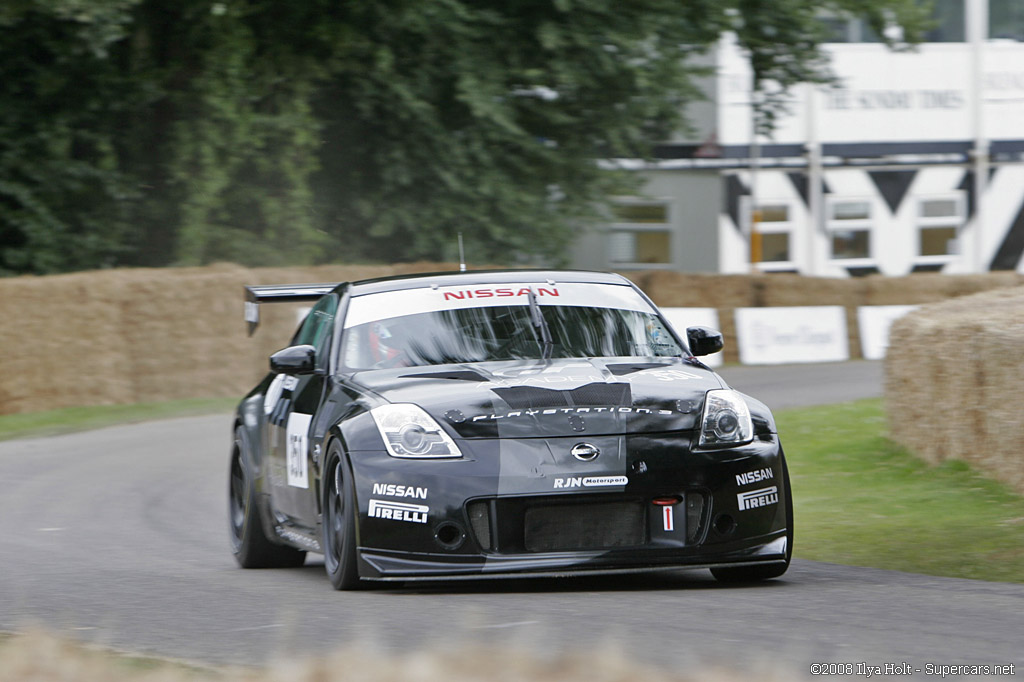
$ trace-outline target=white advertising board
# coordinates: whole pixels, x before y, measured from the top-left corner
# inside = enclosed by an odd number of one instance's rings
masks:
[[[885,357],[888,346],[890,328],[893,322],[909,312],[919,307],[915,305],[888,305],[884,306],[863,306],[858,308],[858,323],[862,354],[865,359],[877,360]]]
[[[954,141],[973,139],[972,99],[974,95],[970,44],[964,43],[924,43],[912,51],[894,52],[879,43],[831,44],[824,48],[839,79],[835,86],[816,88],[810,108],[806,100],[811,87],[794,87],[787,114],[780,118],[771,140],[779,144],[805,141],[812,126],[821,142]],[[980,83],[980,106],[986,136],[992,139],[1019,139],[1024,112],[1024,44],[1005,40],[985,43]],[[719,144],[750,144],[750,68],[746,57],[734,42],[725,41],[719,53]]]
[[[661,311],[668,320],[675,332],[685,340],[687,326],[705,326],[716,330],[720,330],[718,314],[716,308],[662,307]],[[703,356],[699,359],[710,367],[720,367],[723,363],[722,353],[719,352],[708,356]]]
[[[842,306],[818,306],[812,307],[740,308],[735,311],[736,329],[740,359],[743,364],[776,364],[844,361],[849,359],[849,353],[845,312]]]

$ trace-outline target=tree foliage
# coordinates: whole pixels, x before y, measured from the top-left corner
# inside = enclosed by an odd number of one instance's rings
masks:
[[[686,124],[680,117],[686,102],[698,97],[692,58],[730,30],[748,52],[764,97],[765,126],[780,103],[779,93],[798,82],[827,80],[827,65],[818,47],[825,35],[817,17],[822,8],[866,16],[879,33],[895,21],[910,41],[920,34],[927,11],[915,0],[507,0],[302,0],[5,0],[0,12],[0,273],[41,273],[118,265],[198,264],[221,260],[260,264],[371,259],[451,258],[457,232],[465,232],[470,259],[506,262],[560,254],[576,226],[594,218],[606,197],[628,191],[635,178],[599,168],[596,158],[647,156],[650,146]]]

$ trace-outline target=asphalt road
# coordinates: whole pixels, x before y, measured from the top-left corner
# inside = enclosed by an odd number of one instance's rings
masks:
[[[718,371],[731,387],[755,397],[764,402],[773,410],[814,405],[822,405],[881,396],[883,392],[884,374],[882,361],[855,360],[841,363],[811,363],[793,366],[728,366]]]
[[[622,577],[425,584],[355,593],[334,593],[316,556],[301,569],[248,571],[237,568],[229,552],[226,525],[226,470],[230,433],[227,414],[123,426],[65,436],[0,443],[0,630],[39,626],[113,647],[205,662],[255,663],[368,642],[387,651],[420,644],[443,655],[458,655],[453,642],[504,642],[538,652],[619,650],[629,657],[674,667],[724,663],[752,669],[807,671],[812,662],[908,663],[924,671],[926,665],[1015,663],[1024,675],[1024,585],[949,579],[796,560],[784,578],[757,586],[721,587],[704,571],[680,571]],[[724,371],[731,385],[759,396],[774,408],[880,393],[877,364],[850,364],[793,368],[732,368]]]

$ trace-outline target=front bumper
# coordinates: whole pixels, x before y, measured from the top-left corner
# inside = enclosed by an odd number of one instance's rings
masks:
[[[606,437],[595,439],[602,452],[601,460],[583,464],[568,455],[578,438],[460,441],[464,459],[427,461],[397,460],[379,452],[351,452],[358,508],[358,564],[361,578],[380,580],[400,580],[565,575],[747,565],[787,561],[789,546],[788,490],[780,446],[775,435],[763,436],[747,446],[716,451],[693,451],[688,433]]]

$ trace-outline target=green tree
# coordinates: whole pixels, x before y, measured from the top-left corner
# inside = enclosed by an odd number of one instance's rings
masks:
[[[763,99],[762,127],[770,127],[786,89],[799,82],[828,80],[827,64],[818,46],[826,35],[816,15],[822,10],[866,16],[879,34],[896,22],[910,43],[920,35],[928,9],[914,0],[485,0],[219,0],[5,0],[0,12],[0,273],[45,272],[129,264],[156,265],[230,260],[254,264],[372,259],[385,261],[452,258],[457,231],[465,233],[472,262],[557,261],[578,224],[596,219],[606,197],[631,191],[637,178],[601,168],[599,158],[648,156],[651,145],[684,127],[683,106],[696,97],[694,57],[730,30],[748,52]]]
[[[559,254],[572,233],[569,226],[598,218],[596,211],[611,194],[629,192],[634,178],[598,168],[596,158],[648,156],[651,145],[686,125],[681,118],[685,103],[699,97],[693,79],[702,72],[689,57],[705,50],[730,29],[750,55],[757,86],[763,94],[760,127],[768,131],[782,107],[786,90],[798,82],[829,80],[827,61],[819,48],[826,31],[819,17],[822,10],[862,15],[881,33],[889,23],[902,23],[906,40],[918,39],[928,9],[911,0],[642,0],[625,3],[602,0],[435,1],[376,0],[348,3],[322,27],[336,49],[328,86],[318,92],[317,112],[324,125],[323,167],[316,179],[318,207],[343,253],[381,259],[451,257],[456,231],[466,231],[473,261],[504,261],[519,255]]]
[[[110,49],[123,39],[134,0],[99,3],[71,0],[30,1],[5,3],[0,9],[0,239],[0,274],[47,273],[113,264],[123,252],[129,205],[134,195],[131,180],[120,170],[113,142],[117,117],[133,104],[121,95],[121,75],[110,59]]]
[[[202,264],[222,259],[256,265],[311,262],[321,253],[324,241],[314,221],[309,177],[317,165],[319,123],[313,118],[309,102],[319,70],[310,57],[294,58],[303,48],[298,36],[288,36],[288,26],[266,22],[273,3],[221,3],[190,0],[146,0],[137,9],[131,38],[122,47],[126,64],[149,97],[133,114],[122,145],[122,157],[129,172],[143,179],[132,260],[147,264]]]

